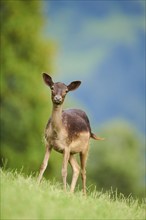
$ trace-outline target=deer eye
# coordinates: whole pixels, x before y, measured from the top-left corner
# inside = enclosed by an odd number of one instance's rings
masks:
[[[54,90],[54,86],[51,86],[51,90],[53,91]]]
[[[64,96],[67,94],[68,90],[69,89],[67,89],[63,91],[62,94]]]

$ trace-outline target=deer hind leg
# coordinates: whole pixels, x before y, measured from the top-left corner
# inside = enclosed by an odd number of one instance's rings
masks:
[[[41,166],[40,171],[38,178],[38,183],[40,183],[40,182],[47,167],[49,158],[50,156],[51,150],[52,149],[48,147],[50,146],[46,145],[46,150],[43,162]]]
[[[81,168],[81,173],[83,188],[83,194],[86,195],[86,164],[88,153],[88,151],[87,151],[84,153],[81,152],[80,154]]]
[[[70,155],[69,162],[71,166],[73,171],[73,175],[71,185],[71,190],[69,191],[74,192],[75,187],[76,185],[80,170],[80,167],[77,162],[73,155]]]

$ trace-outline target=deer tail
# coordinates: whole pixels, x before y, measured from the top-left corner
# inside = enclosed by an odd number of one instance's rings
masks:
[[[90,137],[96,140],[104,140],[104,138],[97,137],[94,133],[93,134],[92,132]]]

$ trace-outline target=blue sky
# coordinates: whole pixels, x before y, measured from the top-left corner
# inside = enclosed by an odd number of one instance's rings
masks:
[[[53,39],[57,43],[58,49],[54,64],[55,68],[53,73],[56,81],[63,81],[67,83],[74,80],[82,80],[82,85],[78,91],[72,93],[71,97],[79,103],[77,107],[81,106],[85,108],[91,118],[91,122],[98,125],[115,118],[121,118],[127,120],[135,125],[139,130],[144,131],[145,125],[144,123],[145,111],[145,1],[138,0],[136,1],[130,0],[124,1],[120,0],[110,1],[95,1],[45,1],[45,11],[48,21],[46,24],[45,31],[49,37]]]

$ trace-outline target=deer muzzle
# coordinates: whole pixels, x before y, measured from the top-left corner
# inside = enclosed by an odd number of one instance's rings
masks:
[[[54,101],[54,103],[59,104],[61,104],[63,100],[61,95],[55,95],[53,99]]]

